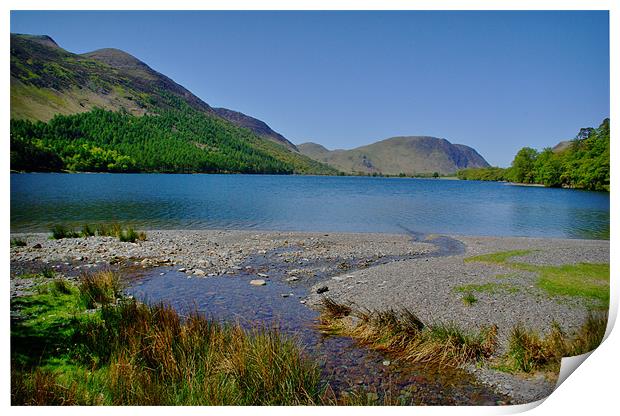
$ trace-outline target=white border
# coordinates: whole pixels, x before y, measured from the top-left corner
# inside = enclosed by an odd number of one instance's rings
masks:
[[[355,10],[542,10],[610,10],[611,97],[610,106],[612,145],[612,178],[616,178],[618,156],[616,119],[618,115],[617,75],[620,69],[618,62],[618,43],[619,7],[617,1],[548,0],[494,1],[488,0],[466,1],[461,0],[375,1],[305,0],[292,2],[279,0],[250,1],[236,0],[223,1],[161,0],[142,1],[134,0],[50,1],[28,0],[6,0],[1,3],[4,11],[0,16],[0,21],[6,30],[0,40],[2,47],[2,73],[5,86],[1,91],[3,102],[1,119],[3,136],[4,151],[0,152],[1,168],[4,174],[0,183],[2,195],[10,195],[9,166],[9,89],[7,85],[10,79],[9,46],[10,10],[237,10]],[[617,330],[610,333],[608,339],[545,401],[529,413],[535,415],[554,413],[571,415],[598,414],[607,414],[619,404],[617,385],[619,365],[618,353],[620,344]],[[4,408],[14,414],[39,414],[43,410],[50,413],[78,415],[87,412],[96,414],[148,412],[160,412],[181,411],[188,414],[203,415],[205,411],[262,414],[288,414],[292,412],[303,415],[309,415],[317,413],[334,414],[376,415],[378,411],[393,414],[467,414],[474,415],[515,413],[529,409],[532,405],[504,407],[428,407],[384,408],[336,407],[326,408],[310,407],[293,409],[268,407],[256,408],[184,408],[180,409],[154,408],[36,408],[10,407],[10,380],[9,345],[7,336],[2,348],[3,370],[0,385]],[[1,244],[5,248],[2,286],[3,292],[2,334],[9,335],[9,271],[8,250],[10,234],[9,202],[6,198],[2,206],[4,220],[1,224]],[[615,319],[618,308],[618,280],[614,275],[619,271],[615,242],[611,239],[611,271],[612,277],[610,314]],[[611,213],[616,212],[619,206],[616,189],[611,194]],[[614,238],[618,229],[616,216],[611,215],[611,233]]]

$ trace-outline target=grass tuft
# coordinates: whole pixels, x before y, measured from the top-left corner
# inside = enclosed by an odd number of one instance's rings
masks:
[[[333,318],[341,318],[347,316],[351,313],[351,307],[343,304],[339,304],[328,297],[323,297],[321,305],[324,312]]]
[[[76,238],[81,237],[80,233],[63,225],[54,225],[51,230],[52,234],[51,238],[53,239]]]
[[[102,271],[95,273],[85,273],[80,277],[79,286],[80,295],[87,308],[94,308],[99,304],[103,305],[116,302],[116,299],[122,295],[122,289],[120,281],[120,277],[117,273],[110,271]]]
[[[23,247],[27,245],[26,241],[20,239],[14,238],[12,240],[11,238],[10,245],[12,247]]]
[[[468,306],[473,306],[479,300],[470,292],[468,292],[464,294],[462,298],[463,303]]]

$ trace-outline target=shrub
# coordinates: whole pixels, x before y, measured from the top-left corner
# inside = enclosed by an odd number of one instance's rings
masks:
[[[76,232],[72,229],[70,229],[63,225],[56,225],[51,228],[52,235],[52,239],[75,238],[80,237],[80,233]]]

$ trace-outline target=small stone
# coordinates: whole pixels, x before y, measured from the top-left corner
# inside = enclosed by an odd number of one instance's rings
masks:
[[[201,269],[196,269],[194,272],[195,275],[202,276],[206,275],[205,271],[204,271]]]
[[[287,282],[291,282],[299,280],[297,277],[294,276],[286,279]]]
[[[146,258],[142,260],[141,263],[143,265],[147,265],[149,263],[149,259],[146,259]]]
[[[37,243],[38,244],[35,244],[32,248],[36,249],[40,249],[42,248],[41,244]]]
[[[269,276],[267,274],[263,273],[257,273],[258,276],[264,278],[269,278]]]
[[[302,304],[305,304],[306,302],[306,300],[300,300],[301,305]]]
[[[389,366],[391,363],[391,361],[389,360],[385,360],[381,363],[385,366]]]
[[[211,277],[212,277],[216,276],[216,273],[210,273],[206,276]]]
[[[180,269],[179,267],[178,272],[186,272],[187,269],[183,267],[181,268]]]
[[[261,279],[255,279],[250,281],[250,284],[256,286],[261,286],[266,285],[266,284],[265,280]]]
[[[289,294],[285,293],[284,293],[280,295],[282,296],[280,297],[286,298],[290,296]]]
[[[166,274],[164,272],[160,272],[159,275],[162,276]]]
[[[321,294],[327,292],[329,290],[327,286],[323,286],[319,288],[316,291],[317,294]]]
[[[190,271],[189,269],[184,272],[187,274],[192,274],[193,273],[191,269]]]

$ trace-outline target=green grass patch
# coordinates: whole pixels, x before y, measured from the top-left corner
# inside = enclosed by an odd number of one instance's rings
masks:
[[[609,283],[610,271],[609,264],[581,263],[556,266],[550,265],[536,265],[520,262],[512,262],[508,260],[513,257],[526,255],[533,250],[515,250],[510,251],[486,254],[465,259],[465,262],[480,262],[500,264],[518,270],[537,273],[538,277],[536,285],[551,296],[559,296],[580,297],[595,302],[589,306],[596,306],[606,309],[609,305]],[[476,287],[460,286],[459,291],[475,291]],[[487,286],[492,284],[480,285],[481,291],[486,291]]]
[[[516,286],[504,283],[488,282],[490,283],[478,284],[468,284],[455,287],[454,290],[459,293],[467,293],[476,292],[493,294],[504,293],[515,293],[519,291],[519,288]]]
[[[509,258],[520,256],[524,256],[531,253],[536,250],[511,250],[513,251],[508,251],[492,253],[469,257],[464,259],[464,262],[476,262],[491,263],[502,264],[506,263]]]
[[[609,264],[597,264],[581,263],[576,265],[554,266],[542,266],[537,269],[540,276],[537,282],[537,286],[553,296],[574,296],[583,297],[599,301],[602,308],[608,308],[610,295],[609,288],[609,281],[610,271]]]

